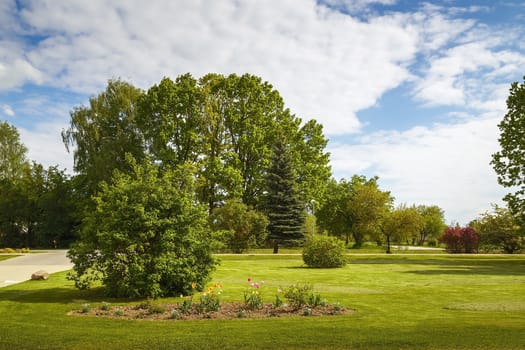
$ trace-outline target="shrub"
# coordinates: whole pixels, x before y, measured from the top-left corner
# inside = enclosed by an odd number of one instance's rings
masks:
[[[222,292],[222,285],[213,284],[215,285],[207,288],[209,289],[200,295],[200,302],[197,307],[198,311],[201,313],[208,313],[214,311],[218,311],[220,308],[220,295]]]
[[[148,313],[151,314],[161,314],[165,312],[166,310],[166,308],[164,306],[160,305],[150,305],[148,309]]]
[[[146,162],[140,165],[128,158],[132,171],[126,174],[115,172],[111,184],[101,183],[99,192],[93,198],[94,208],[86,214],[78,240],[69,251],[68,256],[74,264],[74,271],[69,277],[75,281],[76,288],[87,289],[97,280],[101,281],[108,295],[116,297],[151,297],[186,295],[192,291],[190,282],[194,282],[199,289],[204,287],[217,262],[212,255],[213,242],[209,230],[205,208],[196,204],[194,196],[194,178],[191,169],[183,167],[162,171],[157,165]]]
[[[192,298],[189,298],[184,300],[180,307],[181,312],[185,314],[187,314],[189,313],[191,309],[193,304],[192,302]]]
[[[81,310],[82,313],[88,313],[90,310],[90,305],[86,303],[87,304],[83,304]]]
[[[296,309],[298,309],[308,304],[309,298],[313,291],[313,286],[310,284],[299,284],[290,286],[284,290],[284,296],[287,300],[290,306]]]
[[[456,253],[472,253],[477,252],[479,245],[479,236],[473,228],[469,226],[463,227],[456,226],[454,227],[447,227],[442,235],[439,240],[440,242],[445,244],[447,252]]]
[[[341,267],[346,264],[346,260],[344,252],[344,243],[335,237],[327,236],[315,236],[308,241],[305,245],[302,254],[304,263],[310,267],[321,268],[330,268]]]

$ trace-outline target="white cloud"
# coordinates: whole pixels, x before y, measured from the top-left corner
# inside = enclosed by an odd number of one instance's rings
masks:
[[[15,42],[3,40],[0,40],[0,91],[7,90],[20,87],[28,82],[41,83],[43,79],[42,73],[32,64],[25,58],[21,45]]]
[[[490,165],[491,155],[499,148],[497,143],[499,114],[490,114],[467,118],[455,124],[441,124],[430,127],[416,127],[404,132],[380,132],[361,137],[356,145],[333,144],[329,150],[332,154],[332,166],[337,178],[349,178],[355,174],[376,175],[380,177],[381,187],[391,191],[397,203],[420,204],[435,204],[445,209],[447,220],[466,224],[480,213],[491,208],[489,204],[503,197],[505,190],[497,186],[496,176]]]
[[[390,5],[394,5],[398,0],[324,0],[320,2],[330,7],[345,9],[343,10],[353,13],[363,11],[368,11],[368,7],[373,4]]]
[[[73,165],[73,156],[67,152],[61,138],[60,130],[66,126],[58,122],[43,122],[33,126],[30,130],[26,128],[18,128],[22,142],[28,149],[28,158],[36,161],[46,167],[58,165],[60,170],[66,168],[68,173],[72,173]]]
[[[142,2],[131,1],[116,5],[101,1],[29,2],[20,15],[35,32],[42,33],[48,37],[25,52],[30,63],[44,74],[45,84],[80,92],[93,94],[102,89],[108,79],[114,77],[129,79],[139,86],[148,87],[165,75],[174,76],[189,71],[198,77],[211,71],[227,74],[249,72],[261,76],[272,83],[281,93],[291,110],[304,119],[317,118],[324,124],[328,133],[337,134],[359,131],[360,125],[355,112],[372,106],[385,91],[397,86],[410,77],[406,64],[413,59],[417,48],[417,33],[400,26],[399,20],[390,20],[386,17],[363,22],[318,4],[314,1],[244,2],[229,0],[202,3],[182,1],[150,1],[146,7]]]
[[[12,106],[6,105],[8,104],[4,104],[0,106],[0,107],[4,115],[11,117],[15,116],[15,113],[11,107]]]

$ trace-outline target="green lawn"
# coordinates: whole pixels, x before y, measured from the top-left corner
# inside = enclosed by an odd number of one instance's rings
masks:
[[[303,267],[301,257],[296,255],[263,255],[221,256],[222,263],[214,275],[214,281],[223,283],[223,301],[241,300],[247,277],[266,282],[262,290],[268,301],[273,299],[277,288],[299,282],[311,282],[321,294],[331,302],[338,302],[357,311],[343,316],[254,319],[183,321],[132,321],[73,316],[67,316],[68,311],[81,309],[85,302],[94,307],[105,301],[115,304],[123,304],[129,301],[104,299],[99,290],[87,292],[76,291],[62,273],[52,275],[48,281],[31,281],[0,289],[0,349],[242,349],[525,349],[525,256],[499,256],[411,255],[351,255],[349,264],[341,269],[308,269]]]

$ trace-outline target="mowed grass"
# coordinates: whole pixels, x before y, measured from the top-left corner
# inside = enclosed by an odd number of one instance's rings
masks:
[[[48,281],[32,281],[0,289],[0,348],[9,349],[249,349],[525,349],[525,256],[497,256],[412,255],[354,255],[349,257],[350,264],[340,269],[309,269],[304,267],[300,255],[261,255],[221,256],[222,263],[213,276],[213,281],[223,283],[222,301],[240,301],[249,276],[256,281],[266,281],[261,290],[268,302],[274,299],[277,289],[296,283],[311,283],[330,302],[338,302],[356,312],[341,316],[253,319],[182,321],[152,321],[108,319],[67,315],[68,311],[81,309],[85,302],[96,308],[105,300],[113,305],[139,302],[104,298],[100,290],[76,291],[66,277],[66,273],[53,274]],[[157,302],[177,302],[178,297]]]

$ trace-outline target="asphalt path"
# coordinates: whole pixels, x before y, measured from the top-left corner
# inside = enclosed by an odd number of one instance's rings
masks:
[[[49,251],[32,253],[1,261],[0,262],[0,288],[3,287],[31,279],[31,275],[36,271],[43,270],[50,274],[71,269],[74,266],[66,256],[67,250],[53,250]]]

